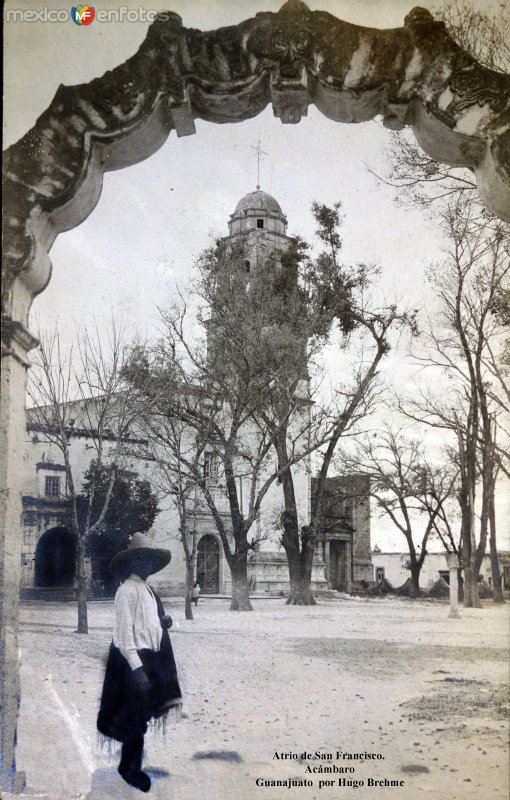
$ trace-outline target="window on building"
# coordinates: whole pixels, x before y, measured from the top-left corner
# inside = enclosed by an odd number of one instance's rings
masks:
[[[60,483],[61,479],[60,476],[45,476],[45,495],[49,497],[60,497],[61,492],[60,489]]]
[[[450,579],[450,575],[449,570],[439,570],[439,577],[443,579],[445,582],[449,584]]]
[[[264,228],[264,220],[262,219],[257,219],[257,228],[262,229]]]
[[[219,471],[219,462],[218,455],[211,451],[209,451],[204,453],[204,477],[213,480],[217,479]]]

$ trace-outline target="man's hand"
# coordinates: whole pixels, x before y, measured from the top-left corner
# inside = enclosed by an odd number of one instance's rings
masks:
[[[148,694],[151,688],[151,685],[143,666],[132,671],[131,675],[135,685],[138,690],[143,694]]]
[[[161,621],[162,627],[168,629],[172,627],[173,623],[173,621],[170,615],[166,615],[161,618]]]

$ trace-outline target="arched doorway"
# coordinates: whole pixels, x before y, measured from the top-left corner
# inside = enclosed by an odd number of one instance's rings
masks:
[[[37,587],[68,587],[72,585],[75,576],[76,556],[76,543],[75,538],[65,527],[55,527],[45,532],[41,537],[37,545],[35,557],[35,571],[34,582]]]
[[[197,568],[196,575],[203,594],[214,594],[219,592],[219,564],[220,560],[219,543],[215,536],[207,534],[202,537],[198,543],[197,552]]]
[[[332,540],[330,543],[330,581],[332,589],[343,592],[348,592],[351,587],[351,582],[350,578],[351,572],[351,549],[349,541],[339,540]]]

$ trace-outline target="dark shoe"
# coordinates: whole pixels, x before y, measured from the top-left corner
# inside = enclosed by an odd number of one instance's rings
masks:
[[[149,792],[151,785],[151,779],[147,774],[140,770],[136,770],[119,765],[118,771],[121,776],[127,783],[144,792]]]

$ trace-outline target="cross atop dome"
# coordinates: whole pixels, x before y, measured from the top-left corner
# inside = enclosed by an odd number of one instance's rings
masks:
[[[257,153],[257,184],[256,189],[259,190],[260,188],[260,162],[261,156],[267,155],[267,153],[261,149],[260,138],[257,146],[251,146],[253,150]]]

